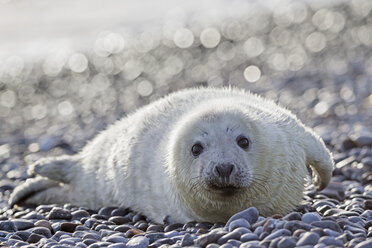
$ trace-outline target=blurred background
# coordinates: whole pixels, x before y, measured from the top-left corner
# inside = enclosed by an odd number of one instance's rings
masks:
[[[127,113],[168,93],[182,88],[198,86],[236,86],[264,95],[293,111],[305,124],[314,128],[335,151],[340,150],[346,136],[358,135],[372,132],[372,0],[331,1],[288,1],[220,0],[192,1],[170,0],[113,1],[85,0],[75,1],[37,0],[0,0],[0,191],[5,192],[25,177],[25,165],[43,156],[77,152],[95,134]]]

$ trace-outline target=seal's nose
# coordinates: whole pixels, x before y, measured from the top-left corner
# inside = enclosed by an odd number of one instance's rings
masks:
[[[234,165],[232,164],[219,164],[215,166],[215,170],[216,174],[220,177],[227,178],[232,174],[234,167]]]

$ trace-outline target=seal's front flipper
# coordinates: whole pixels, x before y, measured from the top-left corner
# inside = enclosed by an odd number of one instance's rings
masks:
[[[51,180],[47,178],[37,176],[39,177],[27,179],[24,183],[15,188],[9,199],[9,204],[12,208],[16,204],[24,203],[27,204],[38,204],[64,203],[68,202],[68,186],[63,184],[56,181]]]
[[[44,177],[60,182],[67,183],[71,182],[73,176],[77,174],[75,173],[78,168],[77,164],[80,158],[76,155],[72,156],[65,155],[65,156],[46,158],[41,159],[36,162],[30,166],[29,174],[38,174]]]

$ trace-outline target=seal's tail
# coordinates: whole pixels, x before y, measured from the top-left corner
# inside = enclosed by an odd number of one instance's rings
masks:
[[[39,160],[30,166],[28,173],[31,175],[36,175],[36,177],[28,179],[23,183],[15,188],[9,199],[9,204],[11,207],[17,204],[23,203],[30,204],[40,204],[61,203],[65,203],[69,201],[69,191],[68,193],[69,184],[74,176],[75,172],[78,168],[76,164],[80,159],[76,156],[64,156],[52,158],[45,158]]]

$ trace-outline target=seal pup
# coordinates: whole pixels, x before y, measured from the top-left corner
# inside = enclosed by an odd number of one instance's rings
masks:
[[[320,138],[310,129],[304,126],[292,113],[270,101],[246,91],[232,88],[200,88],[184,90],[174,93],[141,108],[120,120],[98,135],[76,155],[42,159],[31,165],[29,173],[37,176],[27,180],[15,189],[9,200],[10,205],[25,203],[39,204],[62,203],[70,203],[95,209],[110,205],[128,207],[143,214],[156,222],[161,222],[166,215],[176,222],[198,221],[223,222],[235,213],[252,206],[256,207],[261,215],[268,216],[276,213],[284,215],[301,202],[307,175],[307,165],[311,167],[314,175],[313,180],[316,189],[320,190],[327,186],[332,174],[333,162],[331,155]]]

